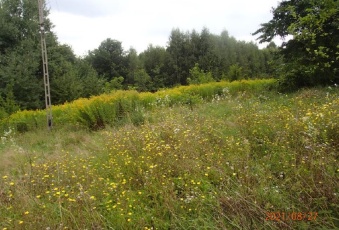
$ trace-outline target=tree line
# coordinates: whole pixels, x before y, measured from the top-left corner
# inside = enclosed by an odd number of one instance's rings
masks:
[[[45,9],[45,26],[50,78],[52,104],[59,104],[82,97],[88,97],[119,89],[132,89],[155,92],[160,89],[178,85],[197,84],[213,81],[246,79],[276,77],[287,88],[299,87],[307,85],[328,84],[338,80],[338,2],[334,0],[317,1],[313,0],[286,0],[281,2],[277,8],[273,9],[273,20],[263,24],[254,34],[259,34],[259,42],[272,42],[265,48],[260,50],[256,44],[237,40],[228,34],[226,30],[217,35],[209,32],[208,28],[204,28],[200,31],[183,31],[178,28],[171,30],[167,47],[149,45],[145,51],[137,53],[135,49],[124,50],[121,41],[109,38],[101,42],[98,48],[90,51],[83,57],[77,57],[70,46],[60,43],[53,29],[53,24],[48,18],[49,10]],[[44,109],[44,94],[37,0],[0,0],[0,118],[21,109]],[[276,36],[283,37],[291,33],[295,37],[278,48],[271,40]]]
[[[193,31],[184,32],[179,29],[173,29],[170,35],[167,47],[149,45],[147,49],[139,54],[132,47],[127,51],[123,50],[121,42],[109,38],[102,42],[98,48],[88,53],[84,60],[92,66],[105,81],[105,89],[110,90],[119,87],[124,89],[129,88],[134,88],[139,91],[156,91],[161,88],[172,87],[176,85],[186,85],[190,83],[201,83],[209,77],[209,81],[218,81],[222,79],[235,80],[242,78],[256,78],[271,77],[274,71],[273,64],[273,56],[277,48],[273,43],[269,48],[261,50],[255,44],[239,41],[228,35],[228,31],[224,31],[219,35],[211,34],[206,27],[201,32]],[[198,79],[199,75],[201,77],[200,82]]]

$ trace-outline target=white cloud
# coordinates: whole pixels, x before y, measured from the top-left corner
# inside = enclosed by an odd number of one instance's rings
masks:
[[[71,46],[77,55],[85,55],[87,51],[97,48],[107,37],[121,41],[126,51],[131,47],[136,48],[138,52],[144,51],[149,44],[166,46],[170,33],[173,28],[178,28],[184,31],[193,29],[200,31],[203,27],[207,27],[211,33],[220,34],[223,30],[227,30],[231,36],[233,36],[240,40],[255,41],[255,37],[251,36],[251,33],[258,29],[261,23],[266,22],[272,18],[270,11],[272,7],[276,7],[278,2],[274,0],[211,0],[207,1],[197,0],[84,0],[49,0],[48,5],[51,9],[49,17],[55,26],[54,30],[56,33],[61,43],[65,43]]]

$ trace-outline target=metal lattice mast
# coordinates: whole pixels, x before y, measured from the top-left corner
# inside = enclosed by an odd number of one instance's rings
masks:
[[[42,57],[43,65],[43,76],[44,80],[45,96],[46,109],[47,117],[47,126],[50,131],[52,127],[52,109],[50,91],[49,75],[48,68],[47,50],[46,46],[44,18],[44,0],[38,0],[39,8],[39,22],[40,26],[41,42]]]

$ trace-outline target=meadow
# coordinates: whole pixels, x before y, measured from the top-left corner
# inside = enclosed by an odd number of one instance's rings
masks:
[[[339,89],[334,87],[307,89],[288,94],[278,93],[272,80],[214,83],[198,86],[181,87],[156,93],[117,92],[54,107],[55,128],[50,132],[45,128],[45,111],[22,111],[1,122],[0,160],[0,229],[205,229],[339,229]]]

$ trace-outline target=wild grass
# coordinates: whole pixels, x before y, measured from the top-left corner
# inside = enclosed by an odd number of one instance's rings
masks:
[[[305,90],[287,95],[264,91],[254,94],[244,91],[224,92],[222,97],[213,97],[207,102],[200,102],[192,107],[188,104],[165,106],[160,104],[149,110],[143,110],[144,123],[136,125],[130,122],[114,127],[107,126],[94,132],[83,129],[72,130],[66,127],[47,133],[44,129],[19,134],[14,131],[1,135],[0,156],[3,160],[0,166],[0,229],[334,229],[339,227],[339,169],[338,165],[339,137],[339,89],[322,88]],[[317,217],[310,220],[286,220],[289,213],[318,213]],[[286,218],[279,220],[267,220],[267,213],[285,213]]]

